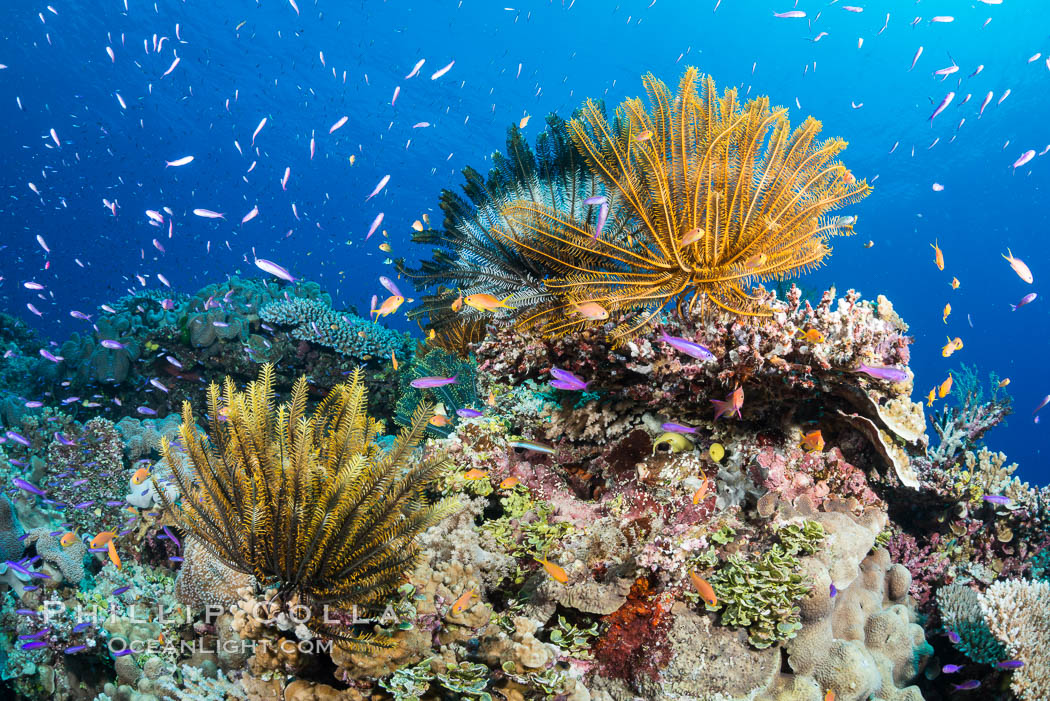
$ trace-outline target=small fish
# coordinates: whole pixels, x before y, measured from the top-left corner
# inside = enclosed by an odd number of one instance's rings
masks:
[[[835,595],[836,597],[838,592],[837,588],[834,584],[830,584],[829,587],[829,597],[834,599]]]
[[[971,690],[979,688],[981,686],[981,682],[976,679],[972,679],[959,684],[952,684],[953,688],[958,691],[961,690]]]
[[[957,277],[953,277],[953,278],[950,284],[953,290],[959,288],[960,284],[960,283]]]
[[[1008,506],[1011,504],[1011,498],[1001,495],[985,495],[981,497],[985,502],[990,503],[995,505]]]
[[[527,125],[529,123],[530,117],[528,114],[519,120],[519,129],[524,129]]]
[[[961,642],[961,638],[958,633],[952,630],[947,630],[946,635],[951,643],[958,644]]]
[[[13,485],[23,490],[39,496],[46,496],[45,492],[34,485],[18,477],[14,477],[11,481]],[[13,433],[9,431],[8,434]]]
[[[140,406],[136,408],[137,413],[148,416],[156,416],[157,412],[149,407],[144,406]]]
[[[434,426],[443,427],[450,425],[450,420],[447,416],[440,414],[436,414],[430,419],[429,423]]]
[[[463,303],[479,311],[494,312],[497,308],[516,309],[506,303],[514,295],[509,295],[501,300],[488,293],[476,293],[464,297]]]
[[[549,454],[555,454],[555,447],[536,441],[519,440],[508,442],[511,447],[516,448]]]
[[[645,142],[651,139],[653,135],[652,131],[648,130],[644,130],[633,137],[636,142]]]
[[[943,310],[942,317],[942,321],[946,324],[948,316],[951,314],[951,304],[946,304]]]
[[[955,97],[955,92],[949,92],[931,115],[928,120],[932,122],[934,118],[943,112]]]
[[[64,547],[68,547],[77,541],[77,537],[75,533],[71,532],[66,532],[60,539],[60,544]]]
[[[679,248],[681,248],[694,243],[702,239],[706,235],[703,229],[699,227],[696,227],[684,233],[679,243]]]
[[[808,452],[823,452],[825,444],[821,431],[819,429],[805,434],[801,442],[801,447]]]
[[[210,219],[225,219],[225,214],[212,211],[208,209],[198,208],[193,210],[193,214],[199,217]]]
[[[412,380],[409,384],[414,388],[420,389],[433,388],[454,384],[458,383],[458,374],[451,377],[440,377],[430,376],[422,377]]]
[[[133,475],[131,479],[131,483],[136,486],[137,486],[145,482],[150,477],[150,472],[148,468],[144,467],[140,467]]]
[[[89,543],[91,548],[98,548],[103,546],[110,542],[117,534],[113,531],[102,531],[95,536]]]
[[[121,560],[119,556],[116,551],[114,544],[112,540],[107,543],[108,555],[110,561],[114,564],[117,569],[122,569],[122,565]]]
[[[1034,278],[1027,265],[1020,259],[1013,257],[1012,252],[1008,247],[1008,254],[1001,256],[1008,261],[1016,274],[1024,281],[1029,284],[1033,283]]]
[[[726,400],[709,400],[715,405],[715,415],[714,419],[717,420],[724,415],[736,413],[737,418],[742,418],[740,410],[744,401],[744,393],[741,386],[737,386],[735,390],[728,396]]]
[[[483,414],[482,412],[475,409],[469,408],[461,408],[456,410],[456,414],[461,418],[472,418],[482,416]]]
[[[123,586],[111,592],[113,596],[118,596],[126,592],[130,589],[130,586]]]
[[[1014,311],[1034,301],[1037,297],[1037,293],[1033,292],[1026,295],[1021,299],[1019,303],[1015,305],[1011,303],[1011,310]]]
[[[938,388],[938,394],[939,398],[943,398],[948,395],[951,389],[953,382],[953,378],[950,373],[946,380],[943,381]]]
[[[744,266],[750,270],[755,270],[763,266],[767,262],[768,258],[767,254],[763,253],[757,253],[744,261]]]
[[[263,271],[290,282],[295,282],[296,278],[291,275],[288,270],[277,264],[269,260],[256,258],[254,261],[255,265]]]
[[[943,254],[937,243],[936,239],[934,244],[930,244],[935,251],[935,263],[939,270],[944,270],[944,259]]]
[[[709,361],[715,359],[714,354],[706,347],[681,337],[671,336],[662,331],[660,339],[670,345],[677,350],[699,360]]]
[[[672,422],[666,422],[661,424],[661,429],[670,432],[688,434],[696,433],[696,428]]]
[[[499,485],[499,489],[511,489],[515,486],[521,482],[518,477],[510,476],[501,481]]]
[[[180,167],[188,164],[194,161],[194,156],[186,156],[176,159],[172,161],[166,161],[166,167]]]
[[[709,479],[704,478],[702,481],[700,486],[695,491],[692,496],[692,504],[697,505],[703,500],[707,493],[710,485]]]
[[[418,74],[420,69],[425,62],[425,59],[420,59],[414,66],[410,72],[410,73],[405,76],[406,80],[411,78]]]
[[[482,470],[478,468],[473,468],[462,474],[465,480],[479,480],[485,478],[488,474],[487,470]]]
[[[1010,378],[1005,378],[998,383],[997,387],[999,388],[1003,388],[1009,385],[1010,383]]]
[[[568,576],[565,570],[561,567],[545,558],[543,559],[533,558],[542,565],[549,575],[556,581],[563,584],[568,581]]]
[[[942,667],[942,673],[947,674],[952,674],[959,671],[964,667],[961,665],[947,664]]]
[[[1050,395],[1047,395],[1040,403],[1035,409],[1032,413],[1033,415],[1037,413],[1049,403],[1050,403]]]
[[[330,127],[329,132],[331,134],[341,128],[346,124],[348,120],[348,116],[343,116],[338,120]]]
[[[591,321],[609,319],[609,312],[600,303],[592,302],[577,303],[572,310],[575,313],[580,315],[584,318]]]
[[[936,388],[931,388],[931,389],[927,397],[927,406],[931,408],[936,398]]]
[[[774,12],[774,18],[806,18],[806,12],[798,10],[789,10],[791,11],[779,12]]]
[[[377,309],[372,310],[376,317],[376,321],[380,317],[386,317],[396,312],[404,302],[405,298],[399,295],[393,295],[384,301]]]
[[[689,576],[694,587],[701,597],[709,606],[717,606],[718,600],[711,584],[690,569]]]
[[[1013,168],[1015,169],[1022,166],[1030,161],[1034,158],[1036,154],[1035,150],[1030,149],[1024,152],[1013,164]]]
[[[115,350],[123,350],[126,348],[125,344],[119,342],[114,340],[107,339],[103,339],[100,343],[104,348]]]
[[[74,654],[81,651],[86,650],[88,646],[83,644],[79,645],[75,645],[65,648],[64,654]]]
[[[367,241],[375,232],[383,221],[385,214],[384,212],[379,212],[372,222],[366,234],[365,240]]]
[[[33,641],[25,643],[20,646],[22,650],[31,650],[46,647],[49,643],[42,641]]]
[[[472,588],[460,595],[450,608],[450,615],[457,615],[469,608],[473,599],[476,594],[476,590]]]
[[[1015,659],[1013,660],[1008,660],[996,663],[995,666],[1000,669],[1018,669],[1024,667],[1025,663],[1020,660]]]
[[[430,80],[435,80],[441,77],[447,73],[454,65],[455,61],[453,59],[450,63],[433,73]]]
[[[868,375],[871,377],[892,382],[906,382],[909,378],[907,371],[892,367],[882,366],[871,366],[862,363],[855,371]]]
[[[571,372],[555,367],[553,367],[549,373],[557,379],[550,384],[559,389],[575,391],[581,391],[586,389],[588,383],[578,376]]]
[[[815,329],[810,329],[800,334],[799,338],[811,344],[823,343],[825,340],[824,334]]]

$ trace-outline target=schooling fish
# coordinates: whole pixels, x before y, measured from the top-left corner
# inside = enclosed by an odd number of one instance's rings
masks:
[[[868,375],[871,377],[892,382],[906,382],[909,378],[908,373],[904,370],[892,367],[882,366],[871,366],[862,363],[855,371]]]
[[[1008,261],[1016,274],[1025,282],[1031,284],[1034,279],[1032,274],[1027,265],[1020,259],[1013,257],[1012,252],[1008,247],[1008,254],[1001,256]]]
[[[742,387],[738,386],[724,401],[720,400],[710,400],[714,405],[716,410],[714,419],[717,421],[723,415],[736,413],[737,418],[741,418],[741,414],[740,410],[744,400],[744,393]]]
[[[662,332],[660,339],[673,347],[677,350],[690,356],[702,360],[708,361],[716,359],[714,354],[706,347],[681,337],[671,336],[664,332]]]
[[[1026,295],[1021,299],[1019,303],[1015,305],[1011,303],[1011,310],[1014,311],[1034,301],[1037,297],[1037,293],[1033,292]]]
[[[458,374],[451,377],[440,377],[430,376],[422,377],[412,380],[409,384],[413,387],[419,389],[434,388],[458,383]]]

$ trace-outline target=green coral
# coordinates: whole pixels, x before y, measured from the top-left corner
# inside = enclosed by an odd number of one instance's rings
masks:
[[[593,640],[599,634],[597,622],[588,627],[575,626],[559,614],[557,626],[550,632],[550,641],[564,652],[566,656],[578,659],[593,659],[590,651]]]
[[[504,513],[501,517],[487,521],[483,527],[507,553],[517,558],[544,558],[554,545],[573,532],[573,526],[567,522],[550,522],[553,508],[549,503],[534,499],[527,487],[519,483],[505,493],[500,500]],[[516,583],[524,581],[524,572],[519,565],[515,578]],[[525,515],[530,515],[530,519],[525,519]]]
[[[462,661],[457,663],[449,663],[446,667],[446,671],[442,674],[436,674],[437,678],[446,689],[457,694],[464,695],[484,701],[491,701],[492,697],[485,689],[489,682],[489,668],[483,664]]]
[[[457,410],[465,408],[476,408],[479,403],[476,391],[477,366],[473,358],[465,360],[440,348],[432,348],[423,354],[417,355],[406,369],[399,375],[399,399],[396,405],[394,420],[398,425],[408,426],[417,406],[426,400],[442,404],[448,419],[447,425],[439,426],[432,423],[427,425],[427,434],[436,437],[446,437],[451,434],[458,420]],[[434,388],[421,389],[410,386],[412,381],[424,377],[450,377],[457,376],[456,383]]]
[[[734,529],[727,525],[723,525],[719,530],[710,536],[710,540],[721,545],[726,545],[734,540],[736,536],[736,533]]]
[[[418,701],[428,690],[434,675],[430,668],[432,658],[429,658],[413,666],[403,667],[395,671],[393,675],[379,682],[379,686],[391,694],[396,701]]]
[[[543,695],[536,697],[549,701],[553,701],[559,698],[565,698],[565,676],[555,669],[547,669],[540,672],[531,672],[521,675],[515,673],[515,664],[511,661],[505,661],[502,666],[504,672],[508,678],[526,687],[537,689]]]
[[[800,574],[799,559],[783,546],[777,543],[760,555],[759,559],[749,560],[739,555],[730,555],[711,577],[710,583],[719,601],[714,605],[707,604],[708,610],[721,611],[721,624],[729,626],[747,628],[749,641],[757,648],[761,649],[794,637],[801,628],[799,601],[810,591],[811,587]],[[805,528],[801,528],[787,536],[793,547],[810,547],[813,539],[806,537]]]
[[[1031,575],[1034,580],[1050,581],[1050,548],[1037,551],[1030,560],[1031,568]]]
[[[805,554],[810,555],[817,552],[825,536],[824,528],[819,522],[807,520],[801,524],[790,524],[777,530],[777,535],[789,555]]]

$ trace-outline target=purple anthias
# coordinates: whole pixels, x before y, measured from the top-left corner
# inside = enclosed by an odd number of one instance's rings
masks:
[[[1026,295],[1021,299],[1019,303],[1015,305],[1011,303],[1011,310],[1014,311],[1034,301],[1037,297],[1037,293],[1033,292]]]
[[[551,381],[551,386],[557,389],[572,391],[582,391],[586,389],[588,383],[578,376],[571,372],[555,367],[551,367],[550,374],[556,379]]]
[[[706,347],[681,337],[671,336],[662,331],[660,339],[669,344],[677,350],[694,358],[707,361],[714,360],[715,358],[714,354]]]
[[[415,388],[420,389],[434,388],[458,383],[458,374],[451,377],[421,377],[411,381],[410,385]]]
[[[947,664],[942,667],[942,673],[947,674],[952,674],[957,672],[962,669],[962,665]]]
[[[1014,659],[1016,660],[1009,660],[996,663],[996,667],[1000,669],[1018,669],[1024,666],[1025,663],[1023,661]]]
[[[672,422],[666,422],[661,425],[661,429],[665,431],[677,433],[696,433],[696,428],[687,426]]]
[[[472,418],[482,416],[483,414],[482,412],[475,409],[469,408],[462,408],[456,410],[456,414],[461,418]]]
[[[981,498],[986,502],[998,505],[1008,505],[1011,503],[1011,499],[1008,497],[1000,495],[985,495]]]
[[[979,680],[971,679],[960,684],[952,685],[955,690],[970,690],[978,688],[981,684]]]
[[[874,378],[894,382],[906,382],[909,378],[908,372],[894,367],[878,366],[870,366],[866,364],[861,364],[855,371],[866,374]]]

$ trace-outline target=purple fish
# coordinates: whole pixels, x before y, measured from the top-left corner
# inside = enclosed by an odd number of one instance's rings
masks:
[[[108,339],[101,340],[99,344],[108,349],[117,350],[123,350],[127,347],[125,345],[117,341]]]
[[[959,671],[964,667],[961,665],[947,664],[942,667],[942,673],[947,674],[952,674]]]
[[[714,360],[715,358],[714,354],[706,347],[681,337],[671,336],[662,331],[660,339],[669,344],[677,350],[694,358],[707,361]]]
[[[981,498],[986,502],[998,505],[1008,505],[1012,502],[1010,498],[1002,495],[985,495]]]
[[[979,680],[975,679],[971,679],[962,683],[963,684],[952,685],[955,690],[970,690],[977,689],[981,684]]]
[[[958,633],[952,630],[947,630],[946,634],[949,640],[954,644],[958,644],[961,642],[961,638]]]
[[[38,648],[46,647],[48,643],[41,641],[35,641],[29,642],[20,646],[24,650],[40,649]]]
[[[874,378],[894,382],[906,382],[909,378],[907,371],[895,367],[879,366],[871,366],[862,363],[856,370],[856,372],[864,373]]]
[[[86,645],[80,644],[82,645],[76,645],[68,647],[64,650],[64,654],[73,654],[87,649]]]
[[[398,287],[390,278],[383,276],[379,276],[379,281],[383,287],[393,295],[404,297]]]
[[[20,615],[37,616],[38,614],[36,611],[28,609],[15,609],[15,613]],[[8,562],[9,565],[13,563]]]
[[[114,596],[119,596],[119,595],[124,593],[130,589],[130,586],[123,586],[113,591],[112,594]]]
[[[34,485],[20,478],[14,477],[16,478],[12,478],[12,483],[17,487],[26,491],[43,497],[46,493]]]
[[[696,432],[696,428],[672,422],[666,422],[661,425],[661,429],[665,431],[677,433],[686,433],[691,434]]]
[[[70,446],[74,445],[74,442],[65,436],[63,433],[56,431],[53,435],[55,440],[61,444],[66,446]]]
[[[183,367],[181,363],[174,357],[168,354],[165,358],[170,364],[177,368],[182,369]]]
[[[1037,297],[1037,293],[1033,292],[1026,295],[1021,299],[1019,303],[1015,305],[1011,303],[1011,310],[1014,311],[1034,301]]]
[[[1018,669],[1024,666],[1025,663],[1023,661],[1014,659],[1016,660],[1009,660],[996,663],[996,667],[1000,669]]]
[[[552,380],[550,384],[552,388],[568,391],[582,391],[586,389],[586,383],[581,383],[559,380]]]
[[[837,595],[838,591],[835,585],[830,583],[829,588],[829,594],[831,598],[833,598]]]
[[[413,380],[409,383],[413,388],[422,389],[439,387],[458,383],[458,374],[449,378],[431,376],[421,377]]]
[[[456,414],[462,418],[472,418],[482,416],[483,412],[470,408],[462,408],[456,410]]]
[[[148,407],[144,406],[140,406],[135,410],[140,414],[150,416],[156,416],[158,412]]]
[[[593,237],[595,240],[599,237],[606,223],[609,212],[609,206],[607,202],[603,202],[600,207],[595,230]]]
[[[949,92],[943,99],[935,110],[929,118],[929,121],[932,121],[937,116],[951,103],[955,96],[955,92]]]
[[[120,651],[113,652],[113,657],[120,657],[125,656],[132,653],[132,651],[130,648],[126,648]]]
[[[90,622],[82,622],[73,627],[72,632],[77,633],[82,632],[91,626],[93,624]]]
[[[43,402],[36,400],[30,400],[23,403],[26,408],[40,408],[44,406]]]
[[[170,561],[177,562],[182,562],[184,561],[183,557],[179,556],[173,556],[169,558]]]
[[[165,534],[174,542],[176,546],[181,548],[181,544],[170,529],[166,525],[162,527]]]
[[[14,431],[9,430],[4,433],[8,439],[18,443],[26,447],[31,447],[32,445],[30,441],[24,436]]]
[[[40,349],[39,354],[46,359],[50,361],[55,363],[59,363],[63,361],[63,357],[56,356],[51,353],[45,349]]]

